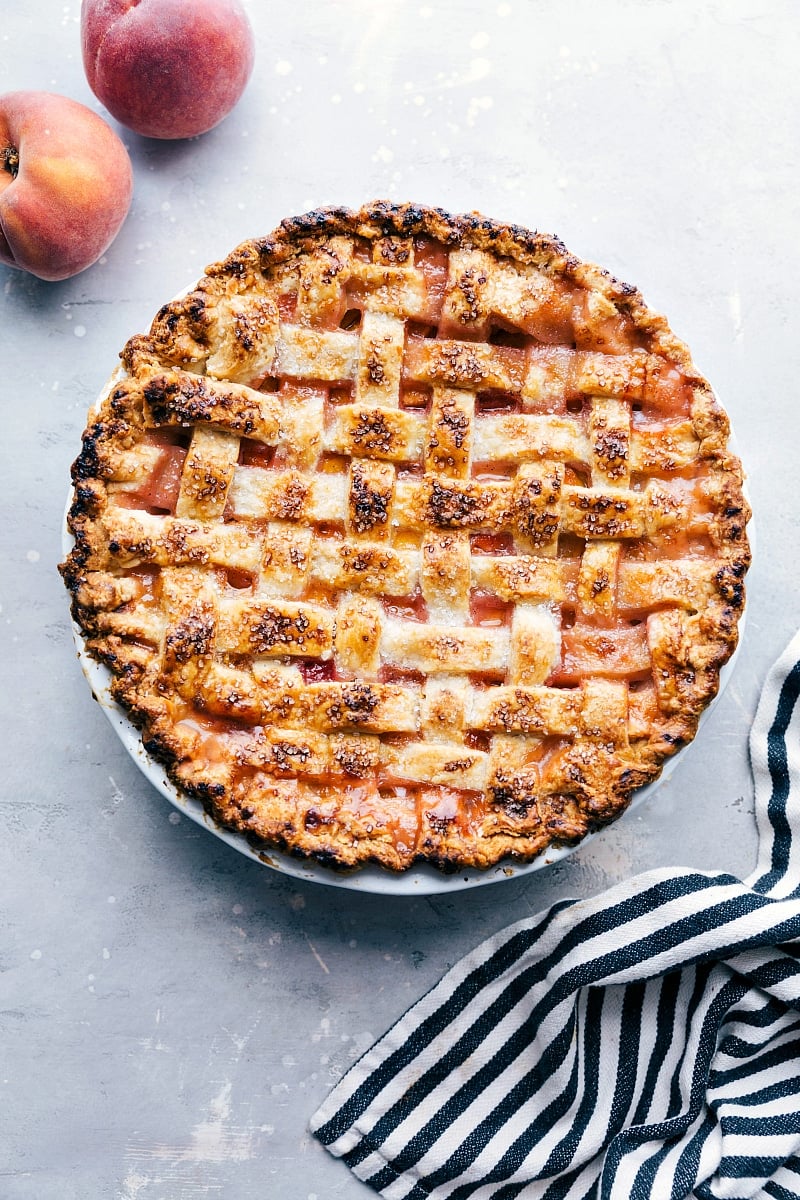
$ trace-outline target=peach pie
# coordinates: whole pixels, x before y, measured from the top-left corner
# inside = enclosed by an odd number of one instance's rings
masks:
[[[728,449],[728,419],[682,343],[634,288],[575,258],[556,238],[480,217],[377,202],[356,212],[334,207],[285,221],[272,236],[242,244],[185,295],[160,309],[148,334],[131,338],[84,434],[69,522],[75,545],[61,569],[86,646],[113,674],[113,692],[180,789],[202,800],[214,819],[257,842],[345,868],[372,861],[398,871],[422,860],[447,868],[493,865],[508,854],[529,861],[554,843],[570,843],[621,813],[637,788],[657,777],[667,756],[692,739],[735,645],[749,555],[740,462]]]

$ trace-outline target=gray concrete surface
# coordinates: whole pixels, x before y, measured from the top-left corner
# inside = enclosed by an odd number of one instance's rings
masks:
[[[135,167],[136,195],[128,223],[101,263],[70,281],[50,285],[0,267],[3,422],[2,614],[4,760],[0,854],[0,1188],[2,1200],[323,1200],[354,1200],[369,1193],[307,1135],[307,1117],[354,1058],[478,939],[566,894],[586,896],[649,866],[677,863],[747,872],[755,846],[746,740],[762,677],[800,621],[796,562],[800,420],[796,387],[799,297],[797,5],[791,0],[490,1],[315,0],[285,5],[249,2],[258,43],[256,76],[235,113],[212,134],[181,145],[150,143],[124,133]],[[734,679],[701,739],[657,795],[556,868],[474,891],[411,901],[359,895],[290,880],[245,859],[181,816],[141,777],[88,692],[71,644],[65,596],[55,569],[68,473],[88,408],[128,334],[145,328],[158,306],[244,237],[269,232],[281,217],[324,202],[356,203],[378,196],[475,209],[558,233],[572,249],[636,283],[687,340],[731,413],[747,467],[758,528],[758,554],[749,582],[749,625]],[[80,68],[78,2],[5,2],[0,37],[0,92],[23,87],[60,91],[96,107]]]

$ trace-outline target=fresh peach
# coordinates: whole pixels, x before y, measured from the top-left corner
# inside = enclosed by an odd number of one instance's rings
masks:
[[[239,0],[82,0],[81,21],[83,62],[89,84],[95,94],[117,120],[141,135],[164,139],[185,138],[204,133],[219,123],[237,103],[251,74],[255,54],[252,29]]]
[[[94,263],[114,239],[130,208],[133,184],[131,164],[125,147],[107,123],[84,105],[62,96],[39,91],[20,91],[0,96],[0,261],[29,272],[47,281],[68,278]]]

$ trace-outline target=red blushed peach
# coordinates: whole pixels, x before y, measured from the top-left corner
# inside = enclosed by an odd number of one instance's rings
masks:
[[[44,92],[22,91],[0,96],[0,261],[50,281],[72,276],[94,263],[113,240],[129,211],[133,184],[130,160],[121,141],[104,120],[83,105],[65,97]]]
[[[96,96],[119,122],[143,136],[166,139],[185,138],[204,133],[220,122],[238,102],[253,68],[254,48],[252,29],[239,0],[83,0],[81,11],[82,53],[87,79]]]

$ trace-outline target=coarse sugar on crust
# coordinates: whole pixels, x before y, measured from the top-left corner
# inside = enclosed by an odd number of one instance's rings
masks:
[[[355,211],[330,207],[287,220],[269,237],[243,243],[184,295],[160,308],[148,334],[131,337],[89,421],[73,471],[72,549],[61,569],[86,648],[113,673],[112,691],[177,786],[201,800],[215,820],[253,840],[344,869],[370,862],[401,871],[422,860],[446,869],[491,866],[507,856],[529,861],[554,844],[573,843],[622,812],[636,789],[658,777],[666,758],[691,740],[735,646],[749,559],[741,465],[728,448],[728,420],[684,345],[635,289],[571,255],[557,238],[470,214],[379,202]]]

